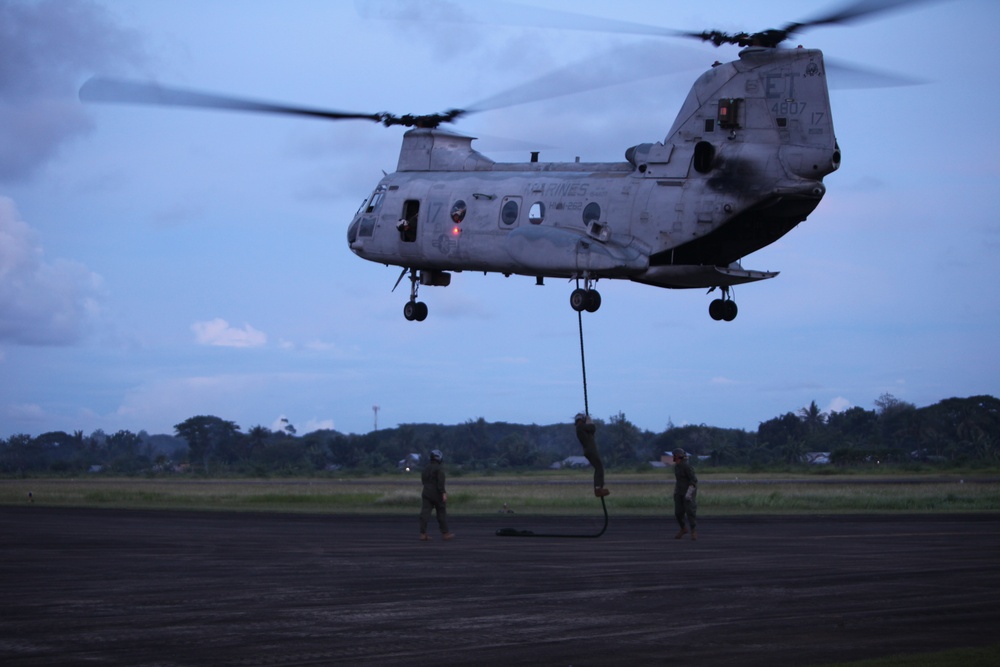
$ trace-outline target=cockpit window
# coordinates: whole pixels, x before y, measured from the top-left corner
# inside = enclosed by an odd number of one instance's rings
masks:
[[[380,185],[364,203],[359,211],[368,214],[375,212],[380,205],[386,191],[386,187],[384,185]]]

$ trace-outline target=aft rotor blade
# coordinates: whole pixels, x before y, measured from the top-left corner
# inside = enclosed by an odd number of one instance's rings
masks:
[[[492,110],[569,95],[588,92],[608,87],[676,73],[694,69],[704,69],[707,64],[705,54],[694,49],[677,46],[665,48],[663,44],[654,40],[647,40],[642,43],[613,49],[555,70],[535,79],[493,95],[465,107],[466,114]]]
[[[928,81],[893,73],[860,66],[842,61],[838,59],[825,58],[826,71],[830,88],[839,90],[888,88],[921,85],[928,83]]]
[[[330,120],[367,120],[382,123],[386,114],[372,114],[314,109],[257,101],[163,86],[157,84],[100,77],[92,77],[81,88],[79,94],[81,100],[87,102],[138,104],[228,110],[313,117]]]

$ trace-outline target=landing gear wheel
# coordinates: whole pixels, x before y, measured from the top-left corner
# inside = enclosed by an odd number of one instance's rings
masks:
[[[586,301],[585,308],[587,311],[592,313],[597,311],[600,307],[602,301],[600,293],[595,290],[586,290]]]
[[[598,310],[602,302],[600,294],[595,290],[578,288],[573,290],[570,297],[570,304],[573,309],[578,312],[586,311],[592,313]]]
[[[738,313],[738,308],[735,302],[729,299],[715,299],[710,304],[709,309],[709,313],[713,320],[733,321],[736,317]]]
[[[738,308],[735,302],[731,300],[728,300],[723,303],[722,319],[728,322],[733,321],[736,317],[738,313]]]
[[[403,313],[405,318],[409,321],[423,321],[428,316],[428,308],[424,302],[409,301],[404,306]]]

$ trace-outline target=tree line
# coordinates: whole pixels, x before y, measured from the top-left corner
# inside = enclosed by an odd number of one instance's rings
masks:
[[[540,469],[582,453],[571,424],[523,425],[475,419],[458,425],[408,424],[358,435],[323,429],[300,436],[289,422],[276,431],[257,424],[245,432],[235,423],[216,416],[194,416],[176,425],[172,436],[122,430],[114,434],[53,431],[34,437],[22,433],[0,441],[0,475],[104,473],[130,475],[186,472],[208,475],[308,475],[333,471],[392,472],[411,454],[424,455],[432,449],[444,450],[449,466],[457,470]],[[756,431],[697,425],[673,426],[658,433],[638,428],[621,412],[598,422],[597,441],[607,468],[638,469],[679,447],[699,459],[699,465],[759,469],[804,465],[818,461],[840,467],[886,465],[989,466],[1000,464],[1000,400],[991,396],[950,398],[922,409],[884,393],[869,410],[857,406],[841,412],[823,413],[816,404],[761,422]]]

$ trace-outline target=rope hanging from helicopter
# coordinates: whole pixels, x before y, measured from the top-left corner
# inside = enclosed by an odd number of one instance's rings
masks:
[[[602,527],[597,533],[589,534],[536,533],[530,530],[519,530],[512,528],[501,528],[496,531],[496,536],[517,537],[563,538],[600,538],[608,528],[608,513],[604,496],[600,496],[604,518],[604,523]],[[582,311],[577,311],[578,321],[584,401],[585,407],[584,413],[589,417],[589,408],[587,387],[585,353],[582,315]]]
[[[589,417],[589,410],[587,384],[583,329],[582,316],[582,311],[578,311],[579,337],[580,344],[581,362],[583,385],[584,406],[585,408],[584,413]]]

